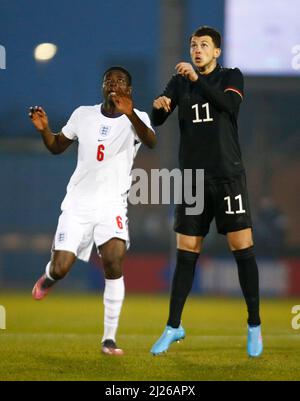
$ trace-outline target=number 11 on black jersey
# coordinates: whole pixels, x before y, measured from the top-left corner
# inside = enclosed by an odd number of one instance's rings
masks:
[[[199,107],[198,103],[194,104],[192,107],[192,109],[195,109],[195,114],[196,118],[191,122],[195,123],[208,122],[213,121],[213,118],[211,118],[210,113],[209,107],[209,103],[208,102],[200,106],[206,111],[206,116],[204,119],[200,119],[199,112]]]

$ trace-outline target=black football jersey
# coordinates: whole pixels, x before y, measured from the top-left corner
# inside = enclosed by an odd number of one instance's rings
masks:
[[[228,69],[217,65],[213,71],[206,75],[198,74],[198,80],[194,83],[187,78],[177,74],[172,77],[162,95],[171,98],[171,112],[167,113],[162,109],[158,110],[153,108],[151,117],[154,126],[161,125],[172,111],[178,106],[178,115],[180,131],[179,163],[181,169],[204,169],[206,179],[221,177],[228,177],[239,174],[244,170],[242,162],[241,153],[238,137],[238,129],[237,122],[239,107],[243,97],[243,75],[239,69]]]

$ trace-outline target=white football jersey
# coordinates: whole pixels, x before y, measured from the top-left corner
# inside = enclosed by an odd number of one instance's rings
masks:
[[[60,209],[84,212],[100,209],[103,202],[120,202],[127,198],[132,179],[131,174],[134,158],[141,144],[139,139],[129,119],[124,115],[113,118],[106,117],[101,111],[101,104],[93,106],[81,106],[74,111],[66,125],[62,129],[63,135],[72,140],[78,140],[78,159],[76,168],[67,187],[67,192]],[[133,109],[146,126],[152,129],[148,113]]]

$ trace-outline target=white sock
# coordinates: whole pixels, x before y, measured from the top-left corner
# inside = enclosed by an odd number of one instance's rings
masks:
[[[118,279],[105,279],[105,287],[103,296],[104,310],[104,332],[102,342],[107,339],[111,339],[115,341],[119,318],[124,298],[125,292],[124,280],[123,276]]]
[[[53,281],[57,281],[51,277],[50,272],[51,261],[49,261],[46,267],[45,272],[47,278]]]

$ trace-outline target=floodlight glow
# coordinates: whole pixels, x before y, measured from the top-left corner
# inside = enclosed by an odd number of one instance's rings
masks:
[[[57,51],[57,46],[51,43],[42,43],[35,48],[34,52],[34,56],[37,61],[48,61],[54,57]]]

